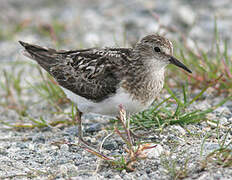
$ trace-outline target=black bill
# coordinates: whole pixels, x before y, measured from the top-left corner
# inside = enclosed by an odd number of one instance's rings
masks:
[[[173,64],[185,70],[190,73],[192,73],[192,71],[188,69],[185,65],[175,58],[171,56],[169,60],[171,64]]]

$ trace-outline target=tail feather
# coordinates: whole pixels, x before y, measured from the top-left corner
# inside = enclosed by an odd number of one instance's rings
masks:
[[[37,45],[33,45],[22,41],[19,41],[19,42],[25,49],[23,53],[26,56],[34,60],[43,67],[46,71],[50,72],[50,68],[56,64],[57,64],[58,59],[58,55],[56,50],[52,49],[47,49]]]

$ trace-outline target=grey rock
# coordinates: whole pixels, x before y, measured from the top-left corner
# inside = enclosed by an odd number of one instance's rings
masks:
[[[78,136],[78,127],[76,126],[71,127],[67,128],[63,134],[65,136]]]
[[[100,131],[102,128],[102,124],[98,123],[93,123],[95,124],[91,124],[88,128],[86,128],[85,132],[88,133],[92,134],[92,133]]]
[[[103,145],[103,148],[107,150],[114,150],[118,149],[118,145],[116,141],[105,141]]]

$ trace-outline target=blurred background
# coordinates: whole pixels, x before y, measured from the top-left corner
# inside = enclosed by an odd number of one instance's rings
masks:
[[[228,0],[210,0],[206,1],[198,0],[168,0],[164,1],[152,0],[116,0],[38,0],[34,1],[26,0],[1,0],[0,11],[0,62],[17,60],[18,56],[18,50],[22,49],[16,41],[20,40],[45,46],[67,49],[71,49],[96,46],[131,46],[141,37],[154,32],[164,35],[174,41],[185,41],[191,48],[195,48],[195,41],[199,47],[205,50],[210,49],[213,38],[215,38],[215,20],[217,20],[217,27],[222,40],[227,40],[231,45],[232,13],[232,3]]]

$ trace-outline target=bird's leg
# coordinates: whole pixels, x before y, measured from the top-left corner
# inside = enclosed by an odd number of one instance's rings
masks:
[[[85,149],[87,151],[105,160],[114,160],[106,156],[100,152],[95,150],[95,148],[94,148],[87,142],[83,139],[82,126],[82,122],[81,118],[83,113],[77,109],[76,121],[78,122],[78,132],[79,144],[81,141],[82,145],[80,145],[80,147]]]
[[[81,120],[82,116],[83,113],[77,109],[77,113],[76,118],[78,125],[78,134],[79,142],[81,142],[86,145],[89,146],[90,146],[89,143],[88,143],[83,139],[82,126],[82,118]]]

